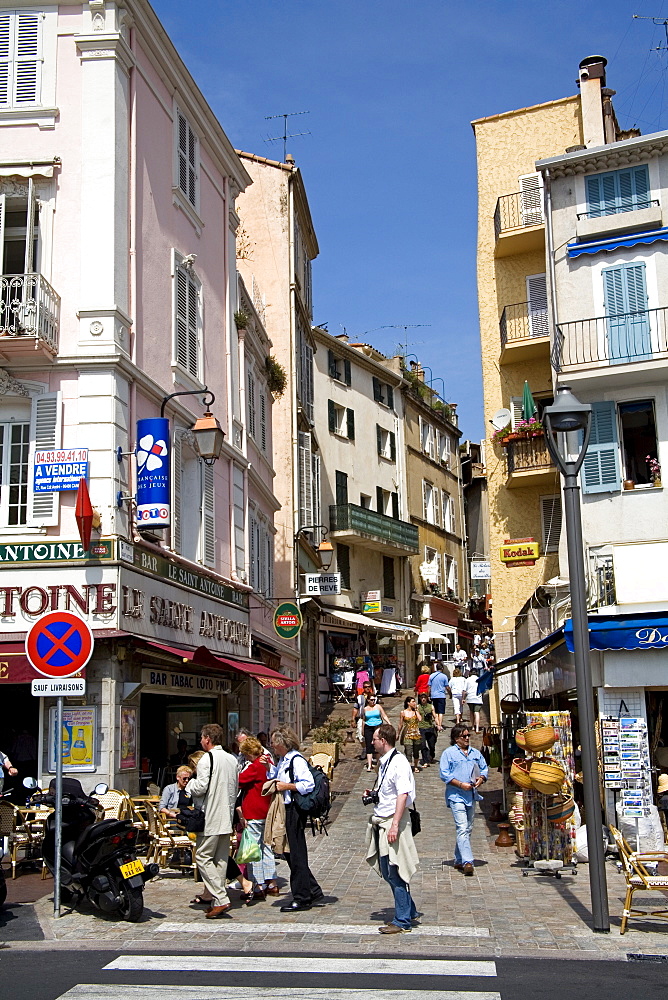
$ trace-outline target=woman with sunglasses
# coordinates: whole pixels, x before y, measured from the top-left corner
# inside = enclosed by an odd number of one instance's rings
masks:
[[[373,693],[367,696],[365,706],[363,710],[364,724],[364,734],[367,763],[366,768],[367,771],[372,771],[373,767],[374,748],[372,741],[374,731],[382,724],[389,724],[389,720],[383,708],[379,705],[376,697]]]

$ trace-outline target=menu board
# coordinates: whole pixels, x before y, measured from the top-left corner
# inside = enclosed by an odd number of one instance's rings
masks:
[[[639,818],[648,815],[652,803],[649,749],[646,721],[641,718],[627,718],[611,719],[601,719],[601,743],[604,787],[620,791],[622,816]]]

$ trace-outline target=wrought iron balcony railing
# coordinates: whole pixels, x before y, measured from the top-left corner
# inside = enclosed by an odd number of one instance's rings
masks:
[[[596,364],[617,365],[649,360],[668,359],[668,306],[656,309],[580,320],[559,324],[552,349],[552,364],[557,372],[570,367]]]
[[[60,298],[43,276],[37,273],[28,273],[17,275],[4,275],[0,277],[0,337],[23,338],[31,338],[44,341],[55,355],[58,349]]]
[[[599,218],[631,211],[636,211],[648,208],[657,207],[661,204],[658,200],[651,200],[641,199],[636,201],[632,200],[628,203],[621,202],[614,205],[607,204],[583,213],[577,213],[577,220]]]
[[[346,531],[357,532],[363,535],[376,537],[389,543],[418,551],[418,531],[417,527],[409,523],[354,504],[345,504],[341,505],[329,505],[330,531]]]
[[[507,468],[508,474],[536,471],[555,467],[547,448],[544,436],[541,434],[537,436],[506,441]]]
[[[505,307],[500,320],[500,336],[502,349],[510,342],[532,338],[549,336],[547,299],[545,301],[516,303]]]
[[[501,234],[508,230],[538,225],[542,225],[544,221],[542,202],[542,188],[537,187],[498,197],[494,217],[495,238],[498,239]]]

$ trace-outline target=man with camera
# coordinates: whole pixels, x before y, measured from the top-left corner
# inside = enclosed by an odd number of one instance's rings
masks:
[[[396,750],[396,730],[391,724],[382,724],[373,733],[373,747],[380,756],[378,774],[373,790],[366,790],[363,796],[363,804],[375,806],[368,823],[366,841],[368,862],[390,886],[394,895],[395,913],[394,920],[378,928],[381,934],[394,934],[411,931],[412,922],[417,916],[417,910],[411,896],[409,882],[419,863],[411,827],[410,811],[415,799],[415,781],[408,758]]]

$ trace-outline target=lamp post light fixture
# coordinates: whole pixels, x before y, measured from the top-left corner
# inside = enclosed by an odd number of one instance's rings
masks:
[[[322,539],[316,549],[319,556],[322,569],[326,571],[330,568],[332,562],[334,551],[333,545],[327,538],[328,528],[324,525],[306,525],[301,527],[294,536],[295,544],[298,540],[300,535],[304,532],[319,529],[322,531],[323,535]]]
[[[201,404],[207,407],[205,414],[198,418],[191,429],[194,437],[196,449],[199,456],[207,465],[212,465],[220,456],[224,440],[225,434],[216,417],[211,413],[210,408],[216,399],[214,393],[204,386],[204,389],[175,392],[163,398],[161,408],[161,417],[164,417],[166,403],[175,396],[204,394]]]
[[[564,480],[564,500],[568,555],[575,668],[589,865],[590,889],[594,932],[609,932],[610,928],[603,842],[601,830],[601,810],[595,727],[595,716],[591,669],[584,563],[584,556],[578,475],[585,458],[591,431],[591,405],[581,403],[571,392],[569,386],[557,386],[555,402],[543,410],[546,445]]]

